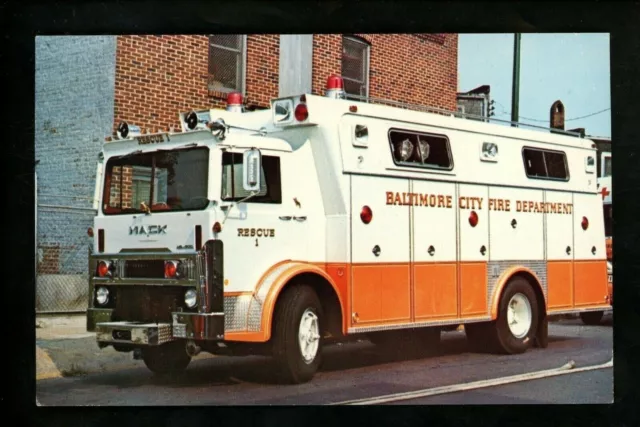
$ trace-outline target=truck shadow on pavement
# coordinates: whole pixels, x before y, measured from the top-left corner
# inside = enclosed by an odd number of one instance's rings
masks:
[[[85,383],[116,386],[122,388],[136,387],[148,385],[179,388],[209,386],[238,386],[243,384],[278,385],[283,384],[277,372],[275,364],[271,358],[257,356],[235,357],[218,356],[212,358],[194,361],[185,372],[175,375],[157,376],[143,368],[88,376],[83,379]],[[470,350],[464,332],[444,333],[442,341],[436,349],[405,348],[401,350],[395,349],[380,349],[366,340],[338,345],[331,345],[324,348],[322,365],[318,374],[357,369],[376,368],[389,363],[430,361],[447,362],[446,356],[452,357],[463,356],[469,353],[479,353]],[[549,336],[549,343],[571,341],[571,337]]]

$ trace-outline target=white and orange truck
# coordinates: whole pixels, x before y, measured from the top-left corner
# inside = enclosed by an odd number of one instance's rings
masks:
[[[597,184],[595,144],[586,138],[464,119],[440,110],[421,111],[370,99],[365,101],[346,98],[341,77],[329,76],[324,96],[303,94],[271,100],[270,109],[244,112],[240,94],[230,94],[227,108],[181,114],[183,132],[133,133],[126,123],[120,125],[117,138],[104,144],[98,167],[93,250],[89,257],[89,296],[87,330],[96,332],[97,344],[131,352],[157,374],[184,370],[197,352],[273,355],[282,376],[293,384],[310,380],[321,364],[323,344],[355,337],[366,337],[381,346],[400,341],[428,348],[438,345],[441,330],[462,323],[470,344],[509,354],[523,353],[532,345],[546,346],[548,314],[601,312],[609,307],[604,219]]]

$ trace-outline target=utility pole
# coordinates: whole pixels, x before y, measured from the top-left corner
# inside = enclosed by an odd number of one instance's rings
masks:
[[[513,69],[512,92],[511,120],[513,122],[517,122],[519,118],[519,113],[518,109],[519,105],[519,86],[520,64],[520,48],[521,34],[517,32],[514,36],[514,50]],[[512,127],[516,127],[516,123],[512,123]]]

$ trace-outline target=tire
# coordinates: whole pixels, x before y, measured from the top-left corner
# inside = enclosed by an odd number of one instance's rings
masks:
[[[517,354],[525,352],[535,341],[539,320],[539,315],[537,299],[531,285],[524,278],[516,277],[509,282],[501,298],[499,306],[498,317],[494,324],[495,341],[499,352],[509,354]],[[514,320],[510,327],[510,318]],[[515,310],[510,312],[510,307]],[[515,312],[515,318],[511,316]]]
[[[186,352],[185,343],[182,341],[175,341],[156,346],[151,346],[142,348],[142,359],[149,370],[158,375],[175,374],[182,372],[186,369],[190,362],[191,358]]]
[[[603,311],[592,311],[590,312],[584,312],[580,313],[580,317],[582,321],[585,325],[595,326],[600,324],[602,320],[604,313]]]
[[[272,342],[272,349],[274,358],[279,374],[285,382],[295,384],[303,383],[312,379],[322,362],[322,341],[321,337],[324,321],[322,307],[316,293],[307,285],[296,285],[286,290],[277,303],[277,307],[274,319]]]

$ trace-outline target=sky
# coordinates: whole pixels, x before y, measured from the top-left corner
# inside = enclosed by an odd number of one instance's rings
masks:
[[[549,111],[554,101],[561,100],[565,108],[565,129],[584,128],[587,135],[611,137],[610,64],[609,35],[605,33],[564,33],[560,34],[522,34],[520,48],[519,122],[549,127]],[[495,118],[511,120],[514,34],[459,34],[458,72],[458,92],[465,92],[482,85],[490,85],[490,97],[495,101]]]

